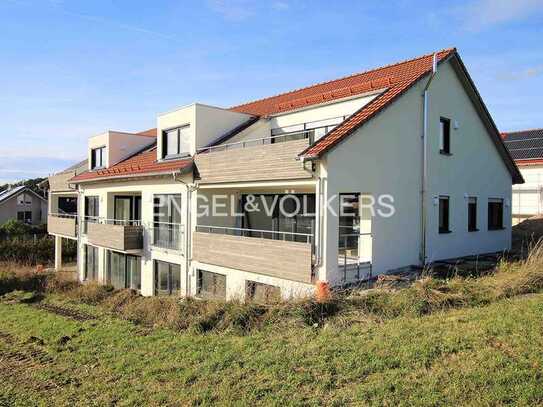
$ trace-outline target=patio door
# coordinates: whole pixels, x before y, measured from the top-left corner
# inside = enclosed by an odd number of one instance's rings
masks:
[[[114,201],[114,218],[116,223],[125,225],[132,224],[138,224],[141,219],[141,196],[115,196]]]

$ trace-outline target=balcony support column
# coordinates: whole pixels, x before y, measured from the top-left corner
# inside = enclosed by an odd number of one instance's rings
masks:
[[[54,266],[55,270],[59,271],[62,267],[62,237],[58,236],[55,236],[55,253]]]

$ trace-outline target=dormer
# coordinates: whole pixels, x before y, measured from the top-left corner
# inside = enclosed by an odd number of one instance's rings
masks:
[[[108,131],[90,138],[88,144],[88,156],[89,170],[94,171],[104,168],[108,168],[129,157],[143,148],[152,144],[155,142],[155,138],[147,135],[113,131]]]
[[[250,119],[252,115],[240,113],[221,108],[197,103],[194,103],[157,116],[157,160],[166,160],[195,155],[198,149],[205,147],[217,140],[224,134]]]

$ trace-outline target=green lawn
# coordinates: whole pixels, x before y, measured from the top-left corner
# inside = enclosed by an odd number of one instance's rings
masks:
[[[0,303],[0,405],[157,405],[161,404],[188,405],[215,404],[232,405],[323,405],[365,404],[384,405],[497,405],[504,404],[531,405],[543,403],[543,293],[501,301],[484,307],[467,308],[418,318],[400,318],[381,323],[360,321],[345,329],[335,325],[317,329],[303,326],[280,327],[274,326],[242,336],[223,333],[195,334],[146,329],[101,313],[97,308],[80,306],[80,310],[95,313],[97,319],[80,322],[29,305]]]

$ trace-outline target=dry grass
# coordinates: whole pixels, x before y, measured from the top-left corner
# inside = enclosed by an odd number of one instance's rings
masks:
[[[313,299],[290,301],[269,305],[231,301],[207,301],[166,297],[143,297],[130,290],[115,290],[111,287],[94,284],[77,284],[70,275],[36,274],[32,269],[6,264],[0,264],[0,295],[15,290],[53,293],[70,302],[96,305],[124,319],[149,327],[159,327],[182,331],[186,330],[203,333],[210,331],[244,333],[270,325],[297,325],[321,326],[327,323],[346,326],[368,319],[382,321],[403,316],[416,317],[450,309],[485,305],[509,297],[543,291],[543,240],[531,247],[530,254],[523,260],[514,262],[502,261],[493,273],[478,277],[442,279],[426,276],[407,287],[394,289],[385,288],[336,292],[328,302],[320,303]]]

